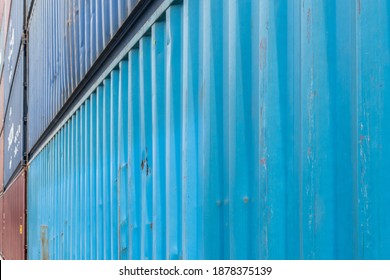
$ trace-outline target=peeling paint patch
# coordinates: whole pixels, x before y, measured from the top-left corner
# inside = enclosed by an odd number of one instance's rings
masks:
[[[361,12],[361,0],[357,0],[357,5],[358,13],[360,16]]]
[[[14,125],[12,122],[10,131],[8,135],[8,150],[9,152],[14,139]]]

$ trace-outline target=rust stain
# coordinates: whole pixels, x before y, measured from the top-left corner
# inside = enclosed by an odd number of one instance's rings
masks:
[[[40,235],[41,241],[41,259],[44,260],[48,260],[49,258],[48,240],[48,226],[46,225],[41,225],[41,237]]]
[[[146,176],[147,176],[151,174],[151,169],[148,164],[148,160],[147,158],[141,161],[141,169],[143,172],[144,168],[146,172]]]
[[[364,135],[360,135],[359,140],[361,141],[359,142],[365,141],[369,142],[370,140],[369,136]]]
[[[361,0],[357,0],[358,12],[359,16],[361,13]]]

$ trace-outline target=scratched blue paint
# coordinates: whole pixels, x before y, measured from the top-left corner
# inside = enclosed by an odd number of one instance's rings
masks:
[[[390,133],[389,83],[390,79],[389,6],[387,1],[323,1],[185,0],[160,11],[161,17],[139,33],[140,37],[97,84],[90,89],[83,102],[29,163],[28,178],[28,259],[41,259],[40,231],[43,224],[49,226],[49,259],[390,259],[389,179]]]

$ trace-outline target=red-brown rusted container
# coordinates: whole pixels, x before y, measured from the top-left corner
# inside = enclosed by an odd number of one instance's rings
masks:
[[[3,229],[4,225],[3,212],[3,194],[0,194],[0,254],[2,257],[3,247]]]
[[[4,87],[3,76],[0,81],[0,193],[4,192],[3,191],[4,183],[4,133],[3,129],[4,119]]]
[[[0,193],[2,193],[4,188],[4,132],[3,128],[4,120],[4,87],[3,76],[0,81]]]
[[[11,184],[6,189],[3,196],[3,237],[2,244],[3,242],[2,254],[5,259],[16,260],[22,260],[26,259],[25,233],[26,223],[26,201],[25,197],[26,179],[26,174],[24,169]]]
[[[5,108],[4,103],[4,79],[2,75],[0,82],[0,128],[3,128],[4,118],[4,112]],[[0,154],[3,155],[3,154],[4,153]]]
[[[0,194],[3,193],[4,187],[4,179],[3,181],[4,175],[4,133],[1,133],[0,138]]]

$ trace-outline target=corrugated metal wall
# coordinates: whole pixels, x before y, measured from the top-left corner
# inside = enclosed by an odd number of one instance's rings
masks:
[[[4,197],[2,191],[0,194],[0,253],[2,257],[3,255],[3,245],[4,227],[4,220],[3,216],[4,210],[3,211],[4,203]]]
[[[1,133],[0,136],[0,192],[1,194],[4,190],[4,156],[4,133]]]
[[[3,256],[7,259],[25,259],[25,237],[24,233],[25,229],[25,172],[20,173],[23,154],[23,139],[24,135],[23,131],[24,89],[24,54],[23,50],[22,37],[24,25],[24,0],[15,0],[13,1],[2,1],[4,6],[0,38],[1,59],[0,106],[0,182],[1,204],[1,238],[0,249]],[[3,195],[5,185],[8,185],[7,189]],[[17,178],[16,181],[12,178]]]
[[[29,169],[29,258],[72,259],[317,259],[390,259],[390,220],[387,216],[390,206],[389,174],[390,142],[389,90],[390,70],[388,1],[370,1],[253,1],[249,0],[195,1],[185,0],[183,4],[169,7],[159,20],[141,30],[143,35],[131,48],[129,52],[96,87],[90,90],[90,95],[31,162]],[[48,241],[47,250],[41,246],[42,230]]]
[[[3,76],[1,76],[0,83],[0,133],[4,132],[2,131],[4,122],[4,118],[5,112],[4,113],[5,108],[4,103],[4,80]]]
[[[3,77],[1,77],[0,82],[0,193],[2,193],[4,188],[4,138],[4,131],[3,129],[4,121],[4,81]]]
[[[24,13],[24,0],[16,0],[11,2],[11,7],[8,25],[7,39],[5,49],[4,72],[4,103],[7,104],[10,95],[11,87],[16,71],[18,60],[19,54],[22,44],[23,27],[24,23],[23,17]]]
[[[2,11],[1,20],[0,41],[0,73],[2,73],[5,59],[5,47],[7,35],[10,9],[11,2],[10,0],[6,0],[1,2],[2,8],[1,13]]]
[[[4,135],[5,139],[4,154],[4,184],[6,185],[18,167],[20,167],[23,157],[23,140],[24,136],[23,125],[23,107],[24,75],[23,77],[24,65],[23,52],[22,52],[18,61],[13,82],[4,122]]]
[[[29,98],[28,102],[30,109],[39,106],[42,110],[30,110],[28,116],[31,121],[28,142],[29,149],[31,149],[69,97],[123,22],[130,13],[138,1],[134,0],[126,0],[106,1],[94,0],[82,1],[78,0],[62,1],[41,0],[35,2],[28,24],[29,48],[29,65],[40,65],[39,68],[29,66]]]
[[[26,259],[25,242],[26,219],[25,212],[25,203],[26,195],[25,197],[26,177],[25,172],[21,172],[19,176],[12,182],[10,186],[5,192],[3,198],[3,229],[2,252],[4,258],[10,260],[21,260]]]

